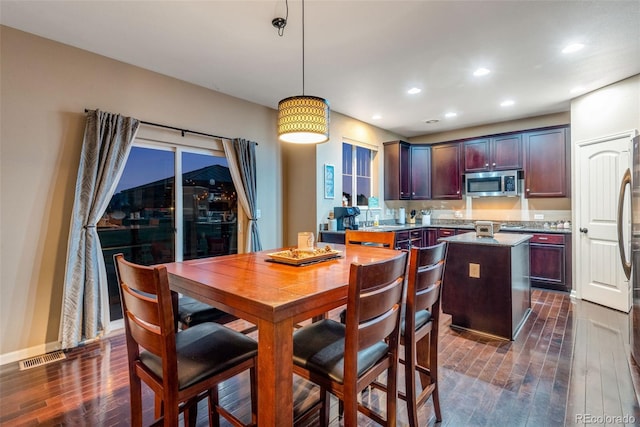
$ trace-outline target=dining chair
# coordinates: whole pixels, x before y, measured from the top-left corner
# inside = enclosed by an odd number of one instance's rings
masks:
[[[345,244],[347,247],[355,245],[364,245],[395,249],[395,232],[391,231],[379,232],[381,231],[353,230],[345,230]],[[342,323],[345,323],[346,319],[346,309],[340,312],[339,316]]]
[[[362,245],[379,246],[394,249],[395,247],[395,232],[391,231],[378,231],[356,230],[345,230],[345,244],[347,247],[351,245]]]
[[[124,317],[129,371],[131,412],[131,425],[137,427],[142,426],[142,380],[155,392],[155,425],[177,426],[180,412],[184,412],[185,423],[195,424],[197,402],[205,397],[209,398],[209,425],[218,426],[221,415],[236,426],[244,425],[251,426],[257,423],[256,375],[257,343],[245,335],[219,324],[208,322],[199,324],[182,331],[176,331],[174,316],[175,293],[170,290],[166,267],[161,265],[150,267],[127,262],[122,254],[115,254],[114,258]],[[217,387],[220,383],[246,371],[250,373],[251,423],[244,424],[234,415],[219,404]]]
[[[441,288],[446,256],[446,241],[432,246],[421,248],[411,248],[409,264],[406,296],[401,323],[400,343],[404,348],[404,357],[400,357],[400,363],[404,365],[405,393],[399,391],[398,396],[406,401],[409,425],[415,427],[419,426],[417,412],[419,408],[432,396],[437,423],[442,420],[438,388],[438,348]],[[421,392],[417,391],[416,373],[420,374]],[[384,386],[376,381],[373,386],[384,390]]]
[[[327,319],[306,325],[296,331],[293,336],[294,373],[320,386],[320,425],[327,426],[329,419],[329,392],[344,402],[344,426],[357,426],[358,410],[382,426],[396,426],[397,371],[401,305],[405,286],[408,257],[407,252],[399,252],[390,259],[363,264],[353,263],[350,268],[347,302],[346,324]],[[382,415],[358,401],[358,394],[385,371],[389,380],[386,386],[386,420]]]

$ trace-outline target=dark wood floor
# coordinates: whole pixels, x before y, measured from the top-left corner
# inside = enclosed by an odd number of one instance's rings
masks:
[[[442,328],[440,358],[440,383],[443,426],[538,426],[589,425],[640,425],[640,408],[634,386],[640,376],[637,366],[630,361],[628,344],[629,316],[591,303],[571,300],[568,295],[548,291],[534,290],[531,316],[514,342],[492,339],[468,332],[458,332],[446,326]],[[0,426],[56,425],[73,426],[125,426],[129,424],[128,385],[124,340],[121,333],[100,342],[69,351],[67,360],[19,372],[16,364],[0,367]],[[224,384],[223,401],[231,404],[241,414],[248,413],[246,377]],[[428,402],[420,411],[421,425],[435,424],[432,404]],[[300,380],[295,380],[294,393],[298,402],[314,390]],[[383,398],[375,390],[363,398],[382,408]],[[151,419],[153,401],[151,393],[145,389],[146,419]],[[406,410],[401,402],[399,409],[399,425],[406,425]],[[200,425],[206,425],[205,413],[201,413]],[[363,416],[361,425],[370,425]],[[336,416],[333,425],[341,425]],[[337,415],[335,404],[331,415]]]

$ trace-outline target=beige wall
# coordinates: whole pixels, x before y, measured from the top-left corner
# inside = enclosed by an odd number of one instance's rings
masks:
[[[317,147],[282,146],[276,139],[276,111],[181,81],[6,27],[0,26],[1,59],[0,86],[0,296],[0,364],[40,354],[57,348],[58,334],[70,215],[73,206],[74,190],[84,127],[84,108],[98,108],[148,121],[229,137],[241,137],[258,142],[258,206],[262,214],[259,224],[264,249],[283,246],[284,224],[288,224],[287,235],[295,235],[298,231],[317,230],[318,219],[332,202],[323,200],[322,184],[320,165],[326,162],[335,163],[339,174],[341,137],[347,136],[377,144],[396,136],[336,113],[332,114],[331,141]],[[148,127],[144,134],[154,134]]]
[[[582,141],[594,139],[634,129],[640,129],[640,74],[584,95],[573,100],[571,104],[572,144],[576,144]]]
[[[1,182],[0,323],[3,327],[0,343],[0,356],[14,358],[30,353],[40,354],[51,349],[48,344],[57,342],[69,223],[84,125],[84,108],[98,108],[154,122],[231,137],[241,137],[259,142],[258,152],[258,206],[262,212],[260,223],[264,247],[276,247],[281,244],[282,226],[279,213],[282,205],[280,147],[275,138],[275,111],[174,79],[2,26],[1,33]]]

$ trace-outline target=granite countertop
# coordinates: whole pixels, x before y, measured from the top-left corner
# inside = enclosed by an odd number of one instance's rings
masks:
[[[533,237],[531,234],[501,233],[495,233],[493,237],[478,237],[475,232],[467,232],[469,233],[458,234],[458,235],[437,239],[440,241],[445,241],[451,243],[471,244],[495,246],[516,246],[527,241]]]
[[[475,225],[470,221],[449,222],[446,220],[437,220],[428,225],[423,225],[419,222],[412,224],[382,224],[376,227],[360,227],[359,230],[370,231],[408,231],[420,228],[448,228],[475,231]],[[500,228],[500,232],[527,233],[572,234],[572,229],[546,228],[536,223],[511,223]],[[344,231],[331,231],[323,230],[322,233],[344,233]]]

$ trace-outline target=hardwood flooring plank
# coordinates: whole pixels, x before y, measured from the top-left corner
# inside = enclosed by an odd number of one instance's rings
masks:
[[[450,315],[442,315],[440,343],[440,392],[444,426],[570,426],[585,425],[575,417],[584,414],[626,417],[628,426],[640,424],[640,411],[635,384],[640,382],[638,366],[631,361],[627,339],[629,315],[570,298],[567,294],[535,289],[532,293],[532,313],[513,342],[450,328]],[[128,377],[124,335],[120,333],[89,345],[68,351],[66,360],[20,372],[16,365],[0,367],[0,426],[128,426],[130,421]],[[249,416],[248,379],[243,376],[224,382],[220,388],[221,402],[242,417]],[[299,378],[294,381],[294,399],[301,405],[314,400],[313,392]],[[432,402],[428,401],[419,411],[420,426],[436,426]],[[145,423],[153,418],[153,395],[145,385],[143,393]],[[377,409],[384,408],[385,397],[380,391],[371,391],[362,398]],[[208,425],[207,406],[205,400],[199,404],[198,427]],[[331,426],[341,426],[337,411],[337,399],[331,398]],[[408,424],[404,401],[398,401],[398,426]],[[367,417],[359,416],[359,426],[375,426]],[[318,421],[311,418],[305,427],[315,427]],[[341,310],[334,310],[329,316],[336,318]],[[247,325],[238,322],[239,329]],[[405,383],[401,373],[400,384]]]

